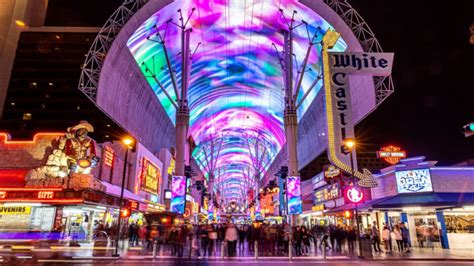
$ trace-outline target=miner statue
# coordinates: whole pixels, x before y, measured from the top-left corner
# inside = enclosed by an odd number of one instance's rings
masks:
[[[68,132],[66,135],[66,139],[64,149],[65,154],[67,158],[68,166],[70,173],[77,173],[90,174],[91,170],[98,164],[100,158],[96,156],[95,141],[88,137],[88,133],[95,131],[92,125],[86,121],[80,121],[80,123],[72,128],[68,128]]]

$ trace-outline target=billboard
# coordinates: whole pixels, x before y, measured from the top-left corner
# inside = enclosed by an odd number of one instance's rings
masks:
[[[288,214],[301,214],[302,212],[301,186],[300,181],[300,177],[298,176],[288,176],[287,179],[287,190],[286,188],[287,194],[288,210]]]
[[[143,160],[142,167],[141,180],[141,184],[142,190],[146,191],[150,193],[157,194],[159,193],[159,187],[161,180],[161,170],[158,166],[153,163],[148,159],[144,157]]]
[[[173,176],[172,179],[172,196],[170,206],[170,211],[173,212],[180,214],[184,214],[185,209],[186,197],[186,179],[188,179],[184,176]]]
[[[433,188],[431,180],[430,171],[427,167],[426,169],[417,169],[405,171],[399,171],[395,172],[396,177],[397,189],[398,193],[405,193],[428,192],[432,192]]]

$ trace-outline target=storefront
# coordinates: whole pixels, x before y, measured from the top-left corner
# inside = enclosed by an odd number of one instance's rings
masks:
[[[411,246],[423,248],[464,249],[474,249],[474,201],[474,167],[437,167],[433,161],[424,161],[424,157],[415,157],[401,160],[399,164],[382,169],[382,174],[376,176],[379,186],[372,189],[372,195],[377,198],[377,202],[371,204],[372,216],[378,218],[378,225],[380,229],[385,225],[393,226],[400,223],[404,223],[408,227]]]

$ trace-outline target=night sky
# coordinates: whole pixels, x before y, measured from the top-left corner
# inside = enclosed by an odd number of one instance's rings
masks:
[[[447,165],[474,158],[474,136],[466,139],[461,132],[462,126],[474,120],[474,46],[469,43],[470,32],[469,27],[474,21],[474,0],[461,0],[452,2],[420,0],[415,1],[403,0],[353,0],[349,2],[361,15],[375,34],[385,52],[395,52],[393,73],[395,92],[383,104],[356,127],[357,140],[361,143],[359,151],[374,151],[387,144],[399,145],[406,150],[409,156],[425,155],[427,159],[439,161],[439,165]],[[85,0],[81,1],[71,0],[50,0],[50,6],[55,6],[45,24],[102,26],[122,0]]]
[[[469,27],[474,21],[474,1],[469,0],[448,2],[444,1],[392,1],[358,0],[350,2],[366,21],[379,41],[384,51],[395,53],[393,73],[395,92],[380,107],[357,126],[357,137],[365,144],[363,148],[367,150],[374,150],[385,144],[397,144],[404,148],[410,157],[424,155],[427,159],[439,161],[439,165],[447,165],[474,158],[474,136],[466,139],[461,132],[462,126],[474,120],[474,45],[469,43],[470,32]]]

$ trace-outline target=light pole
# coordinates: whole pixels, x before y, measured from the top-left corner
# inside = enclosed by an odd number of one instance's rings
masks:
[[[355,172],[353,158],[353,154],[356,144],[355,139],[351,138],[348,138],[344,141],[344,145],[349,149],[350,153],[351,173],[351,177],[353,186],[356,186],[356,179],[354,173]],[[360,227],[358,219],[358,202],[355,202],[355,217],[357,232],[357,239],[358,245],[359,257],[362,257],[362,249],[360,235]]]
[[[125,145],[126,151],[125,149],[124,165],[122,178],[121,187],[120,201],[119,206],[120,206],[119,211],[118,223],[116,235],[117,235],[117,239],[116,244],[114,256],[119,257],[118,248],[121,235],[121,214],[123,206],[124,186],[125,186],[126,170],[127,166],[128,154],[129,149],[133,149],[135,142],[131,137],[125,137],[125,138],[120,141]]]

